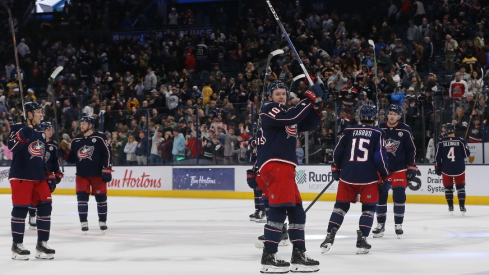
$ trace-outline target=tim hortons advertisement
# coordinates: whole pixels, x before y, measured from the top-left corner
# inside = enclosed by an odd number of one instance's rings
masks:
[[[173,168],[173,190],[222,190],[235,191],[235,177],[234,168]]]

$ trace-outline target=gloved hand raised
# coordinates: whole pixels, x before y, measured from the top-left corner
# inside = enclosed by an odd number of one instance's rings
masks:
[[[247,175],[247,182],[250,188],[253,189],[257,188],[258,186],[257,181],[256,183],[256,178],[257,174],[255,170],[250,169],[246,171]]]

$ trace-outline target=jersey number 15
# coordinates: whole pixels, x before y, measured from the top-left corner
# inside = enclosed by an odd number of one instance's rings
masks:
[[[351,148],[351,152],[349,161],[353,161],[364,162],[368,160],[368,152],[369,152],[368,148],[363,147],[365,144],[369,145],[370,143],[370,139],[360,138],[353,138],[352,141]],[[356,156],[357,151],[358,152],[358,156]],[[356,150],[357,148],[360,152]],[[358,144],[358,149],[357,147]]]

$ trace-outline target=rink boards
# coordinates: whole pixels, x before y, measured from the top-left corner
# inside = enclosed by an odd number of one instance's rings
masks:
[[[197,198],[253,199],[253,193],[246,183],[246,171],[250,166],[127,166],[114,168],[113,179],[108,185],[109,195],[122,196]],[[443,184],[440,177],[435,174],[433,165],[419,165],[420,174],[407,190],[408,202],[413,203],[445,203]],[[303,200],[313,200],[317,195],[331,180],[331,171],[329,165],[301,165],[296,168],[296,181],[301,192]],[[466,183],[467,204],[489,205],[488,165],[468,165],[466,172]],[[75,195],[75,168],[69,165],[65,170],[65,176],[55,192],[57,194]],[[335,201],[338,182],[333,182],[319,200]],[[3,177],[0,181],[0,193],[10,193],[10,186],[7,179]]]

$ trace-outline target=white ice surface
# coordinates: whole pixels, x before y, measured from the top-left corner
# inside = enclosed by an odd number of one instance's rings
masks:
[[[10,248],[11,244],[10,221],[11,202],[10,195],[0,195],[0,274],[64,274],[225,274],[259,274],[261,250],[254,247],[255,239],[263,233],[263,225],[248,221],[248,216],[253,210],[253,201],[247,200],[182,199],[162,198],[109,197],[108,231],[104,234],[99,230],[96,213],[96,206],[92,197],[89,205],[89,230],[87,236],[82,233],[78,222],[76,196],[54,196],[50,246],[56,250],[55,260],[43,261],[34,258],[36,231],[26,229],[24,244],[31,252],[30,261],[24,262],[11,260]],[[317,202],[307,215],[306,240],[309,256],[320,261],[321,269],[318,274],[489,274],[489,206],[479,206],[467,205],[467,215],[462,217],[457,208],[453,216],[449,215],[445,205],[406,204],[405,233],[400,240],[395,236],[391,204],[389,208],[386,235],[379,239],[367,238],[373,248],[368,255],[356,255],[356,233],[361,208],[359,204],[353,205],[348,213],[331,250],[321,255],[319,246],[325,236],[327,224],[333,207],[333,202]],[[291,245],[279,248],[279,257],[290,260]]]

